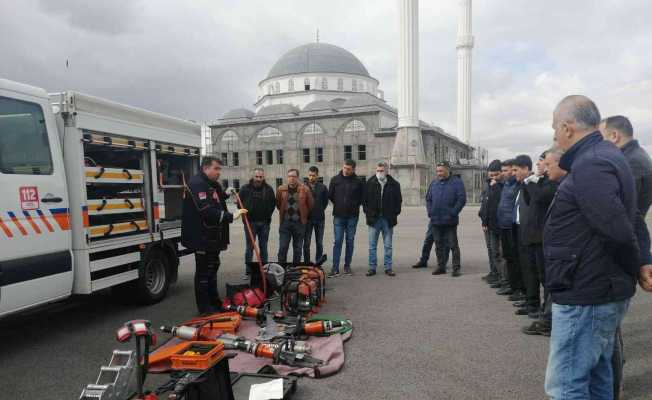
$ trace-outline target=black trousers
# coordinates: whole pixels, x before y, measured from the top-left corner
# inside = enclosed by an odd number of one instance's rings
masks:
[[[516,229],[501,229],[501,244],[503,252],[503,257],[506,263],[508,279],[510,287],[514,290],[522,290],[524,289],[522,281],[519,259],[519,255],[517,237]]]
[[[526,295],[526,300],[529,307],[539,309],[541,303],[540,298],[540,290],[539,265],[543,260],[543,251],[541,245],[519,245],[520,255],[519,259]]]
[[[295,265],[300,263],[303,249],[303,242],[306,230],[306,225],[301,223],[300,221],[291,221],[287,218],[281,222],[279,228],[279,247],[277,259],[279,263],[287,263],[287,256],[290,244],[292,241],[293,255],[292,261]]]
[[[198,312],[202,314],[206,313],[217,312],[221,310],[222,303],[219,296],[217,285],[217,272],[220,266],[219,251],[195,251],[195,257],[196,267],[194,283],[195,285],[195,296]]]
[[[452,252],[452,264],[453,270],[459,271],[461,267],[461,254],[458,242],[457,233],[457,226],[437,225],[430,223],[426,235],[422,249],[422,253],[420,261],[421,265],[427,265],[429,257],[433,244],[435,244],[438,269],[445,270],[448,262],[450,253]]]

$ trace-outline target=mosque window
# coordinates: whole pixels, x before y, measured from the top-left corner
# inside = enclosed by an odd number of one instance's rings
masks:
[[[283,164],[284,160],[283,153],[283,149],[277,149],[276,152],[276,156],[277,164]]]
[[[307,78],[305,78],[304,81],[304,90],[309,91],[310,89],[310,80]]]
[[[345,145],[344,148],[344,160],[347,160],[352,159],[352,146],[350,145]]]
[[[357,81],[358,80],[354,79],[352,81],[352,90],[353,92],[357,92]]]
[[[328,82],[327,78],[323,77],[321,83],[321,89],[323,90],[327,90],[328,88]]]
[[[306,163],[310,163],[310,149],[308,148],[303,148],[303,162]]]
[[[337,90],[339,91],[343,91],[344,89],[344,83],[342,78],[339,78],[337,82]]]
[[[273,127],[270,126],[265,128],[259,132],[258,136],[259,138],[270,137],[282,136],[282,134],[277,128]]]
[[[364,92],[365,91],[364,87],[365,88],[364,82],[360,82],[359,85],[359,90],[360,92]]]
[[[230,142],[239,140],[237,135],[234,131],[230,130],[223,134],[222,139],[223,142]]]
[[[225,189],[229,187],[229,183],[228,179],[224,179],[223,181],[222,179],[222,185],[224,189],[225,187]]]
[[[323,162],[323,148],[321,147],[317,147],[316,150],[316,162],[320,163]]]
[[[272,85],[268,85],[267,88],[267,94],[270,95],[272,94]]]
[[[357,120],[351,120],[346,126],[344,130],[346,132],[359,132],[367,130],[365,126],[361,121]]]
[[[312,124],[307,125],[305,129],[304,130],[304,135],[322,134],[324,132],[323,131],[320,125],[315,122],[311,123]]]
[[[262,151],[256,151],[256,164],[258,165],[262,165],[263,163],[263,155]]]
[[[282,185],[283,185],[283,179],[281,178],[276,178],[276,186],[277,188]]]
[[[293,79],[290,79],[288,82],[288,91],[293,92],[294,90],[294,83]]]
[[[267,150],[266,153],[266,164],[268,165],[272,165],[273,163],[273,151],[271,150]]]
[[[221,154],[221,159],[224,164],[224,165],[229,166],[228,161],[228,153],[224,152],[222,153]]]
[[[358,160],[364,161],[365,159],[366,161],[366,145],[358,145]]]
[[[239,154],[238,152],[234,152],[233,154],[232,152],[232,163],[235,167],[239,166]]]
[[[233,186],[235,190],[239,192],[240,188],[240,180],[238,179],[234,179],[233,182]]]

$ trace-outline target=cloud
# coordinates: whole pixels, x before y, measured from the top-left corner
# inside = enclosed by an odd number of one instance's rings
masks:
[[[265,77],[276,60],[287,50],[314,40],[318,28],[321,41],[342,46],[357,56],[379,81],[388,101],[395,107],[398,47],[398,18],[396,0],[362,1],[276,0],[221,1],[197,0],[190,2],[159,0],[155,2],[116,0],[109,2],[25,0],[20,2],[0,0],[0,15],[4,16],[0,29],[0,76],[42,87],[50,91],[74,89],[148,109],[198,121],[214,120],[233,107],[252,107],[258,82]],[[622,114],[630,116],[642,143],[652,143],[652,120],[648,117],[652,96],[652,27],[646,17],[652,14],[652,3],[642,0],[567,1],[553,0],[544,2],[495,0],[474,2],[473,29],[474,33],[472,143],[488,148],[492,157],[505,157],[518,153],[536,154],[551,143],[551,112],[558,100],[571,93],[582,93],[594,98],[604,115]],[[420,117],[456,134],[456,60],[455,47],[457,2],[420,1]]]

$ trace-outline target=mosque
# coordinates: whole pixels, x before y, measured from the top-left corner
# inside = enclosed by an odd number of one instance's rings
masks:
[[[357,164],[356,173],[362,180],[374,175],[377,162],[384,161],[390,164],[398,123],[398,110],[385,102],[379,82],[356,56],[343,48],[330,44],[315,42],[296,47],[280,57],[257,87],[257,98],[253,109],[238,108],[227,112],[210,126],[212,143],[209,152],[226,162],[222,172],[223,185],[238,188],[248,181],[255,167],[263,167],[267,182],[274,187],[284,183],[288,168],[297,168],[305,176],[310,166],[317,166],[325,183],[339,172],[345,159],[354,159]],[[447,160],[453,165],[452,171],[463,178],[467,191],[469,202],[478,200],[484,176],[487,155],[485,150],[474,148],[436,126],[419,121],[426,162],[425,173],[421,175],[419,187],[423,198],[429,182],[435,175],[434,167],[437,162]]]

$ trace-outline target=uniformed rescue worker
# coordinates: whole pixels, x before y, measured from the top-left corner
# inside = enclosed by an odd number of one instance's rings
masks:
[[[226,201],[227,195],[219,183],[222,164],[221,160],[211,156],[207,156],[202,159],[201,166],[201,172],[190,179],[185,188],[185,194],[183,202],[183,210],[181,244],[195,253],[196,268],[195,277],[195,296],[198,310],[200,314],[212,313],[220,311],[222,306],[217,287],[217,274],[220,264],[219,256],[220,252],[226,250],[229,243],[229,224],[248,211],[242,208],[232,214],[227,210]]]

